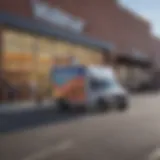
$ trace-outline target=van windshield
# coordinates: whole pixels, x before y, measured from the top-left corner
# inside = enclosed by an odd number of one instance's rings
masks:
[[[113,79],[97,79],[93,78],[92,80],[91,78],[90,84],[90,88],[93,90],[98,90],[105,89],[108,88],[106,89],[114,88],[118,86],[118,83]]]

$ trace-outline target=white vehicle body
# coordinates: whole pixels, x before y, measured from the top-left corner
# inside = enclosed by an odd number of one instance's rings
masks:
[[[117,97],[122,97],[127,98],[128,96],[128,94],[126,90],[122,87],[118,81],[117,82],[116,76],[112,68],[112,67],[93,66],[90,66],[89,68],[88,66],[87,84],[87,102],[88,106],[96,106],[99,99],[102,98],[106,101],[110,103],[114,102],[114,99]],[[91,84],[93,79],[100,82],[104,83],[104,85],[101,85],[103,86],[98,88],[93,89]]]

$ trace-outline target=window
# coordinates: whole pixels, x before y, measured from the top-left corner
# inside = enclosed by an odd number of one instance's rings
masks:
[[[98,91],[99,90],[112,88],[117,86],[117,84],[114,80],[110,79],[106,80],[108,79],[103,80],[94,78],[92,80],[91,78],[90,84],[90,88],[95,91]]]

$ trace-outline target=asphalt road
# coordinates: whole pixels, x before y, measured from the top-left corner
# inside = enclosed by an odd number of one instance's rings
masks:
[[[77,118],[73,118],[69,121],[65,120],[58,123],[48,123],[42,126],[39,126],[35,128],[29,128],[24,130],[5,133],[0,133],[0,160],[147,160],[149,155],[155,148],[160,147],[160,95],[155,95],[146,95],[134,96],[131,100],[131,108],[127,112],[121,113],[114,111],[107,114],[84,115]]]

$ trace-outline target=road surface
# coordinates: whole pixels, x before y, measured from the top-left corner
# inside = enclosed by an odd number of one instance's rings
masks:
[[[127,112],[121,113],[114,111],[107,114],[87,115],[79,117],[70,121],[65,121],[57,123],[40,126],[36,128],[28,129],[22,131],[18,131],[7,133],[0,134],[0,160],[147,160],[150,153],[157,148],[160,147],[160,95],[153,94],[151,95],[144,95],[134,96],[131,100],[131,108]]]

